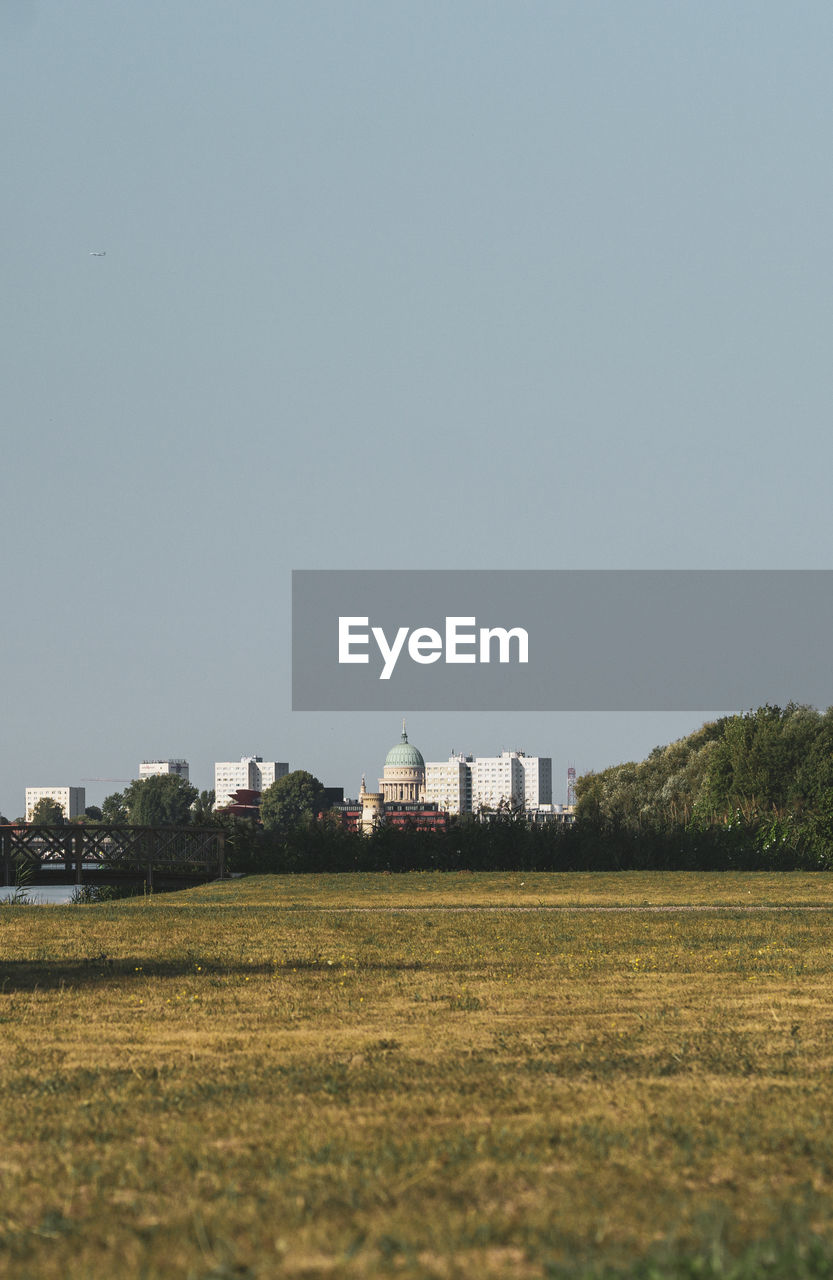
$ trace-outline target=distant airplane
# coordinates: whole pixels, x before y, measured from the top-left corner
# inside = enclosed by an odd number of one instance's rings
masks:
[[[90,256],[102,257],[106,256],[106,251],[90,251],[89,257]]]

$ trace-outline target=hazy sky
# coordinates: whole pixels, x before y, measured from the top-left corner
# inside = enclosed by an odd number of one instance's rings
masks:
[[[830,568],[831,411],[833,12],[828,0],[665,3],[280,0],[4,0],[0,12],[2,147],[3,592],[0,811],[22,814],[25,785],[77,784],[85,777],[131,778],[143,757],[186,755],[198,786],[212,786],[212,761],[256,753],[304,767],[355,795],[362,771],[375,778],[400,726],[385,715],[292,714],[289,689],[289,596],[291,568]],[[411,717],[411,736],[428,758],[517,747],[553,756],[557,801],[568,761],[584,770],[643,754],[700,723],[703,716],[420,715]],[[87,783],[88,804],[117,786]]]

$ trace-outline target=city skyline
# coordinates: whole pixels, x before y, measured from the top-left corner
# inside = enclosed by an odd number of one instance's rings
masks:
[[[84,786],[86,805],[99,805],[107,796],[123,789],[130,781],[149,775],[140,773],[141,764],[168,762],[187,767],[189,780],[199,791],[213,789],[219,760],[205,764],[205,752],[199,755],[200,764],[195,772],[194,756],[178,756],[142,757],[132,774],[118,771],[105,777],[87,775],[69,776],[66,768],[57,775],[58,780],[29,779],[23,787]],[[529,757],[540,756],[552,760],[552,799],[555,804],[567,804],[568,770],[576,765],[569,752],[555,752],[547,742],[536,739],[536,744],[512,741],[505,736],[475,747],[453,744],[445,751],[428,748],[423,754],[428,762],[443,762],[453,755],[480,758],[494,756],[506,751],[520,751]],[[388,736],[379,738],[377,758],[368,759],[357,769],[355,763],[349,764],[344,776],[333,776],[317,769],[314,760],[295,760],[286,752],[289,770],[305,769],[314,774],[326,786],[342,787],[345,797],[355,798],[359,793],[362,775],[374,778],[388,749],[396,741],[395,728],[402,722],[380,713],[376,718],[384,722],[389,731]],[[670,712],[639,718],[653,723],[642,726],[647,732],[644,740],[651,743],[638,758],[643,759],[653,747],[679,738],[704,723],[702,718],[694,717],[689,725],[686,716],[673,717]],[[423,739],[419,734],[436,718],[429,713],[415,713],[406,718],[408,725],[418,725],[418,731],[409,730],[409,738],[421,747]],[[651,733],[673,718],[680,723],[680,731],[668,739],[654,738]],[[0,799],[0,812],[10,819],[23,816],[24,810]],[[595,766],[578,768],[576,773],[595,772],[623,761],[609,760]],[[600,735],[609,734],[608,718],[598,713]],[[460,714],[453,718],[461,725],[469,724],[472,717]],[[240,762],[257,759],[257,754],[238,756]]]
[[[230,793],[239,787],[261,791],[287,773],[299,769],[306,769],[317,776],[323,784],[342,788],[346,798],[354,798],[350,785],[338,780],[328,780],[320,776],[311,765],[268,762],[260,755],[252,754],[231,762],[213,762],[213,783],[217,807],[230,802]],[[39,795],[60,789],[84,792],[84,804],[98,804],[107,796],[100,794],[102,788],[111,787],[105,794],[110,795],[120,787],[162,773],[175,773],[201,790],[206,790],[190,777],[190,761],[180,757],[167,757],[142,760],[132,779],[112,777],[106,778],[83,777],[81,783],[33,784],[27,786],[27,813],[30,808],[28,793],[37,789]],[[442,769],[450,761],[484,762],[496,760],[495,756],[487,757],[479,753],[452,750],[448,754],[448,760],[426,760],[426,768]],[[552,780],[550,769],[551,757],[539,757],[547,763],[547,791],[551,788],[551,800],[557,804],[566,802],[554,799],[559,783]],[[501,748],[499,754],[526,757],[539,761],[522,747]],[[92,784],[97,799],[89,799],[85,793]],[[402,720],[402,741],[406,740],[406,721]],[[565,799],[567,788],[567,772],[565,768],[564,785]],[[0,811],[11,817],[10,813],[0,807]],[[355,797],[361,788],[355,787]],[[367,770],[363,770],[361,777],[365,777]],[[437,797],[426,795],[428,799]]]

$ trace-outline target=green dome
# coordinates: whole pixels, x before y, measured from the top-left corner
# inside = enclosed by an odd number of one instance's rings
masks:
[[[419,750],[408,742],[407,734],[403,722],[403,730],[400,742],[391,748],[387,754],[384,767],[407,768],[424,770],[425,766],[424,758]]]

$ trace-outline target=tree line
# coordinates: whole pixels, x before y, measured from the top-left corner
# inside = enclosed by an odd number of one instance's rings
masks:
[[[83,816],[67,821],[60,805],[53,799],[43,796],[34,807],[31,822],[35,825],[61,826],[68,823],[150,826],[211,826],[236,828],[237,820],[214,808],[215,794],[213,790],[200,790],[178,775],[163,774],[133,781],[122,791],[107,796],[100,807],[88,806]],[[324,788],[322,783],[307,771],[297,770],[279,779],[262,793],[259,823],[265,830],[285,833],[301,822],[313,820],[320,811]]]
[[[824,712],[792,702],[783,708],[769,704],[742,714],[723,717],[666,746],[655,748],[644,761],[627,763],[581,777],[577,783],[577,827],[586,843],[601,842],[626,865],[695,867],[744,866],[750,869],[833,868],[833,707]]]
[[[116,825],[157,826],[168,825],[175,826],[211,824],[214,801],[214,791],[201,791],[180,777],[172,774],[154,776],[133,781],[124,791],[113,793],[105,798],[101,806],[87,806],[83,815],[72,819],[65,818],[62,808],[54,799],[43,797],[34,806],[31,821],[33,825],[61,826],[67,824],[91,824],[102,823]]]

